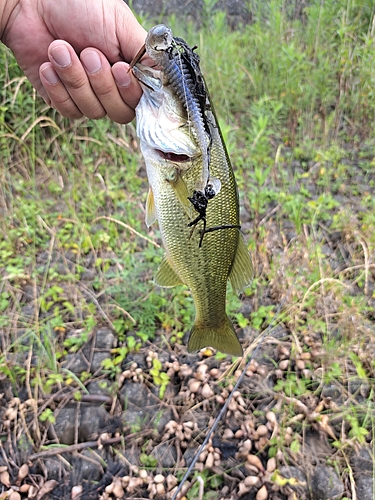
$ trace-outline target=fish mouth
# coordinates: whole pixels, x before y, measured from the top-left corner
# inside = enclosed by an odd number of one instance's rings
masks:
[[[187,162],[191,160],[191,156],[184,154],[180,154],[172,152],[165,152],[159,149],[155,149],[155,152],[162,158],[169,161],[176,163],[182,163]]]

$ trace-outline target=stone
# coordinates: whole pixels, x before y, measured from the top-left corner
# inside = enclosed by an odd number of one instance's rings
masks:
[[[66,466],[64,468],[64,464],[63,461],[55,457],[50,457],[43,460],[43,462],[44,466],[48,472],[48,479],[52,479],[56,480],[60,482],[68,472],[68,470]]]
[[[90,450],[83,450],[78,456],[74,463],[74,469],[78,469],[81,478],[86,480],[97,481],[101,478],[103,470],[102,466],[98,459],[98,455]],[[88,457],[87,461],[84,457]]]
[[[297,479],[298,484],[294,485],[290,485],[288,486],[298,493],[298,498],[302,499],[308,497],[308,482],[307,477],[304,471],[303,471],[297,467],[293,466],[282,466],[279,470],[281,476],[288,479],[293,478]]]
[[[54,439],[56,435],[60,443],[69,445],[74,444],[75,436],[75,425],[78,424],[78,442],[88,441],[97,439],[105,425],[105,422],[109,419],[109,415],[103,406],[96,406],[92,404],[82,403],[78,406],[77,403],[70,403],[54,414],[56,419],[49,433],[50,438]],[[78,419],[76,414],[77,410],[79,412]]]
[[[306,430],[305,435],[303,451],[306,460],[313,465],[319,465],[321,461],[328,457],[332,454],[332,448],[329,442],[326,434],[311,428]]]
[[[323,387],[321,395],[321,398],[331,398],[333,402],[340,406],[342,405],[344,401],[342,391],[334,384],[330,384]]]
[[[311,486],[312,500],[332,500],[341,498],[344,491],[344,486],[342,482],[332,467],[324,466],[318,466],[314,468],[311,479]]]
[[[124,425],[126,426],[130,426],[132,433],[143,429],[147,425],[148,425],[152,417],[151,413],[143,409],[131,407],[124,411],[122,416]]]
[[[98,349],[112,349],[115,344],[116,340],[116,338],[111,329],[107,328],[99,328],[96,332],[96,338],[95,347]]]
[[[30,304],[26,305],[21,308],[21,315],[26,317],[31,318],[35,316],[35,313],[36,309],[34,305]]]
[[[161,443],[152,449],[151,455],[157,460],[159,467],[166,468],[170,468],[175,467],[177,459],[177,454],[175,446],[168,443]]]
[[[90,363],[80,351],[76,353],[68,354],[67,355],[63,364],[64,368],[66,368],[75,374],[78,375],[85,371],[88,371],[90,368]]]
[[[69,404],[58,411],[59,412],[55,411],[55,418],[56,420],[52,427],[60,443],[63,444],[70,445],[74,443],[75,432],[76,412],[76,404]],[[51,439],[54,439],[53,431],[49,433]]]
[[[102,362],[106,359],[110,358],[111,356],[109,351],[107,352],[94,352],[92,359],[91,368],[91,373],[95,373],[101,370],[102,368]]]
[[[100,380],[95,380],[88,383],[86,387],[90,394],[93,395],[101,395],[110,396],[112,392],[112,388],[113,384],[110,380],[104,379]]]
[[[362,447],[357,455],[352,455],[351,460],[351,464],[355,475],[361,475],[364,471],[372,473],[373,469],[373,460],[372,453],[370,449],[366,447]]]
[[[109,415],[107,411],[101,406],[94,406],[91,404],[81,404],[80,418],[79,433],[78,432],[79,441],[83,442],[97,439],[105,425],[105,421],[109,419]]]
[[[121,393],[125,400],[125,404],[130,403],[141,408],[149,406],[153,406],[161,402],[160,400],[150,392],[145,384],[141,383],[133,382],[130,380],[126,380],[121,390]]]
[[[365,475],[363,474],[356,478],[355,483],[357,498],[361,500],[373,500],[374,482],[372,475]]]
[[[162,434],[167,423],[173,419],[174,419],[174,415],[172,411],[172,410],[166,408],[161,405],[160,405],[159,409],[154,415],[153,422],[158,432],[158,433]]]

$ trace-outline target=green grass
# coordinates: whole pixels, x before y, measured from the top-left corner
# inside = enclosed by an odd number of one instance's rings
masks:
[[[311,362],[306,362],[306,373],[293,366],[275,389],[289,397],[299,398],[318,394],[322,386],[333,382],[346,389],[349,380],[362,379],[374,393],[374,349],[375,161],[375,75],[374,6],[372,0],[311,1],[300,19],[293,15],[282,0],[276,0],[254,9],[254,23],[234,32],[227,27],[224,14],[210,12],[199,32],[192,24],[169,20],[175,34],[198,46],[202,66],[233,162],[239,186],[241,202],[251,221],[244,226],[257,273],[254,285],[244,293],[251,306],[251,313],[239,313],[239,301],[229,296],[229,310],[240,326],[260,331],[273,319],[278,304],[284,304],[275,322],[287,328],[292,342],[291,358],[293,362],[304,352],[319,352]],[[143,210],[148,185],[132,124],[122,127],[104,119],[96,122],[84,119],[72,123],[46,107],[23,77],[9,51],[0,46],[0,76],[5,85],[0,90],[0,316],[1,345],[0,372],[10,379],[16,392],[25,382],[33,395],[46,394],[69,378],[60,365],[68,353],[76,351],[86,342],[95,327],[106,323],[118,334],[118,347],[104,368],[115,378],[126,355],[156,340],[162,348],[180,341],[193,322],[193,305],[189,292],[182,288],[169,291],[156,289],[151,279],[164,252],[153,243],[160,242],[158,228],[146,229]],[[353,402],[343,410],[346,436],[338,436],[335,446],[342,451],[348,442],[364,444],[374,424],[371,407]],[[165,371],[157,366],[154,379]],[[276,439],[271,452],[276,454],[278,443]],[[298,452],[296,443],[290,454]]]

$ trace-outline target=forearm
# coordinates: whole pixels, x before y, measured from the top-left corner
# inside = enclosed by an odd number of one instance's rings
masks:
[[[0,0],[0,40],[3,41],[3,38],[6,27],[12,13],[17,6],[19,2],[19,0]]]

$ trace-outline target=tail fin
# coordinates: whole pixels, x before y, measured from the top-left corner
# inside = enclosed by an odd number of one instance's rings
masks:
[[[210,327],[201,327],[194,325],[190,334],[188,345],[188,351],[193,352],[208,346],[212,347],[223,353],[230,354],[236,356],[243,356],[243,351],[236,335],[232,324],[227,315],[224,324],[218,328]]]

